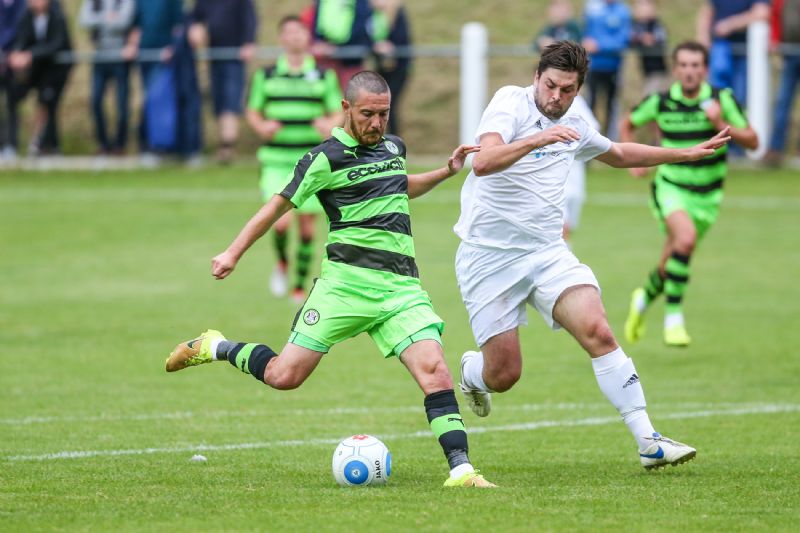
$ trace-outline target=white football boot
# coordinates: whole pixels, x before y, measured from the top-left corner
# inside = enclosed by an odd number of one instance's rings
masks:
[[[491,410],[491,393],[477,390],[473,390],[467,387],[463,384],[464,380],[463,376],[465,363],[474,356],[479,355],[479,352],[471,351],[467,351],[462,355],[461,362],[461,383],[459,383],[460,389],[470,408],[478,417],[484,417],[488,416]]]
[[[692,460],[696,455],[696,449],[684,444],[662,436],[658,433],[653,433],[653,436],[645,439],[652,442],[645,450],[640,452],[640,459],[642,466],[646,469],[655,469],[662,468],[669,464],[675,466]]]

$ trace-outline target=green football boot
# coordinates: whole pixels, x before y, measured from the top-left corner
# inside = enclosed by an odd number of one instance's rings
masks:
[[[671,347],[684,347],[689,346],[691,339],[684,325],[680,324],[675,325],[664,329],[664,344]]]
[[[215,360],[210,350],[211,343],[216,340],[225,340],[225,338],[219,331],[210,329],[203,333],[197,338],[178,344],[166,360],[166,372],[173,372],[178,371],[188,367],[203,364],[210,363]]]
[[[443,487],[465,487],[488,488],[497,488],[497,486],[486,479],[476,471],[474,472],[467,473],[458,478],[448,478],[444,483]]]
[[[639,311],[639,302],[646,298],[645,291],[643,288],[636,288],[632,294],[629,309],[629,313],[624,326],[624,332],[626,340],[630,343],[634,343],[641,339],[645,332],[644,315],[644,311]]]

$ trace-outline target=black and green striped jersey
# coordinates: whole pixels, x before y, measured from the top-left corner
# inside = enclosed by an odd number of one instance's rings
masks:
[[[274,66],[259,70],[253,76],[248,102],[248,108],[261,112],[265,118],[280,121],[283,125],[273,138],[261,147],[258,154],[261,163],[293,166],[296,161],[310,149],[322,142],[323,137],[312,125],[313,120],[337,111],[341,108],[342,97],[337,78],[333,70],[320,70],[311,56],[306,57],[300,70],[291,72],[286,56],[280,56]]]
[[[386,135],[378,144],[371,146],[361,145],[341,128],[334,128],[332,137],[310,151],[297,163],[292,178],[280,194],[299,207],[314,193],[319,199],[329,220],[329,233],[321,274],[323,278],[339,280],[356,285],[394,290],[419,284],[409,215],[408,194],[408,179],[406,169],[406,147],[399,137]]]
[[[747,127],[748,123],[746,118],[730,89],[717,90],[704,82],[701,87],[697,98],[691,99],[684,97],[680,83],[675,82],[666,93],[649,95],[631,112],[631,121],[634,126],[638,127],[655,120],[662,136],[661,146],[672,148],[683,148],[692,146],[709,138],[717,133],[704,111],[704,105],[711,100],[717,100],[720,105],[723,120],[737,128]],[[703,192],[720,189],[727,172],[727,146],[723,146],[711,156],[697,161],[660,165],[658,175],[663,179],[687,189]]]

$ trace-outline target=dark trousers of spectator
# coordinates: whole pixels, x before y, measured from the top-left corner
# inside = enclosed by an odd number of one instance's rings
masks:
[[[129,78],[130,64],[125,62],[115,62],[113,63],[97,63],[93,66],[92,89],[91,100],[97,140],[99,148],[104,152],[120,152],[124,150],[127,142],[129,115]],[[109,82],[113,82],[115,86],[116,98],[116,131],[112,142],[109,137],[103,103],[106,90]]]
[[[611,134],[610,130],[615,119],[617,86],[618,80],[618,71],[607,72],[589,71],[586,84],[589,91],[589,107],[597,114],[597,105],[599,93],[603,93],[605,98],[605,111],[602,122],[603,132],[606,136]]]
[[[11,70],[5,65],[0,65],[0,147],[9,146],[16,150],[18,147],[18,132],[16,106],[14,100],[14,93],[13,76]]]
[[[140,118],[138,129],[138,142],[140,152],[147,152],[151,150],[147,137],[146,113],[144,112],[145,100],[147,93],[149,81],[159,64],[159,62],[140,62],[139,65],[140,78],[142,86],[142,102]]]
[[[22,79],[15,80],[13,90],[14,95],[13,104],[16,108],[31,90],[35,90],[37,94],[37,102],[46,110],[47,118],[44,128],[40,138],[31,139],[30,146],[34,154],[40,151],[44,153],[56,153],[60,151],[60,146],[58,132],[58,105],[68,78],[70,68],[66,66],[45,62],[40,63],[34,62],[30,70],[24,74]],[[16,139],[18,125],[15,120],[12,138]]]
[[[377,71],[387,82],[389,86],[392,99],[392,109],[389,115],[388,126],[388,131],[395,135],[400,135],[400,123],[399,102],[408,77],[408,68],[397,68],[390,70],[384,70],[378,69]]]
[[[786,55],[783,59],[783,67],[778,94],[775,105],[773,128],[770,143],[770,150],[777,152],[784,152],[795,93],[800,82],[800,56],[796,55]]]

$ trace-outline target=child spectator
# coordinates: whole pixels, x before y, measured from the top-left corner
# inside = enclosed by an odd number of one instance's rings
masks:
[[[411,57],[397,54],[397,47],[408,47],[412,44],[408,20],[405,9],[400,0],[370,0],[373,11],[369,26],[371,37],[374,42],[373,50],[376,60],[376,70],[388,83],[392,98],[392,110],[389,116],[388,125],[388,131],[393,134],[400,135],[399,121],[400,113],[399,102],[408,78],[411,65]]]
[[[37,93],[37,105],[32,136],[29,145],[28,154],[32,156],[43,154],[55,154],[60,152],[57,123],[57,115],[58,105],[70,71],[70,64],[56,62],[56,57],[59,52],[71,50],[71,46],[67,23],[60,7],[56,2],[49,0],[28,0],[28,7],[21,18],[17,36],[8,60],[15,77],[13,90],[15,107],[34,88]],[[11,138],[16,138],[18,132],[14,131]]]
[[[581,28],[578,21],[574,17],[574,12],[571,0],[551,0],[548,10],[548,24],[542,28],[535,38],[533,45],[534,49],[539,52],[547,46],[556,41],[565,40],[580,42],[582,38]]]
[[[631,38],[631,46],[637,50],[640,56],[644,82],[644,94],[650,94],[665,91],[669,85],[670,81],[665,59],[667,44],[667,33],[657,14],[657,8],[655,0],[635,0],[633,7],[633,18]]]

